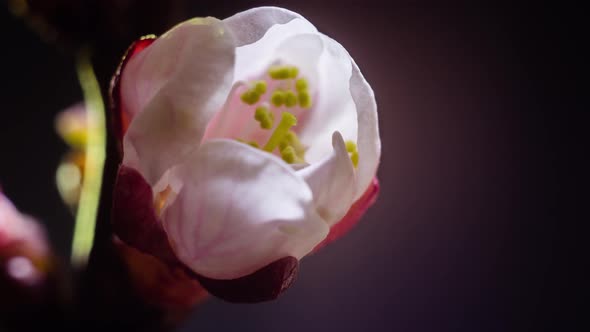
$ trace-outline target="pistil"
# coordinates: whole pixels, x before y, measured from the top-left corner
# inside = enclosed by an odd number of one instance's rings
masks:
[[[289,131],[291,127],[295,126],[297,124],[297,120],[295,116],[288,112],[283,112],[282,117],[280,122],[277,126],[266,144],[263,149],[268,152],[272,152],[281,142],[285,137]]]

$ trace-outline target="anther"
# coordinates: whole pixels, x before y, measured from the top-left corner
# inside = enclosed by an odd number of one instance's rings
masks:
[[[286,96],[284,92],[280,90],[275,90],[277,91],[274,91],[271,97],[271,102],[274,106],[278,107],[282,106],[285,102]]]
[[[349,140],[345,142],[346,149],[349,154],[350,152],[350,157],[354,167],[357,167],[359,159],[359,156],[356,143],[352,141]]]
[[[356,152],[351,153],[350,157],[354,167],[356,168],[358,166],[359,156],[358,152],[354,151]]]
[[[350,140],[349,140],[345,142],[345,144],[347,152],[351,153],[357,151],[357,148],[356,143]]]
[[[311,97],[308,91],[300,91],[298,97],[299,105],[303,108],[310,108],[312,104]]]
[[[255,141],[248,141],[241,139],[237,138],[236,140],[240,142],[241,143],[243,143],[251,146],[255,148],[259,148],[259,146],[257,142]]]
[[[308,87],[308,83],[306,79],[304,78],[299,78],[298,80],[297,78],[295,85],[296,89],[298,92],[307,91]]]
[[[273,113],[269,112],[268,107],[264,106],[260,106],[256,108],[254,119],[260,123],[261,128],[266,129],[271,129],[273,125],[274,119]]]
[[[294,66],[273,66],[268,70],[269,75],[272,79],[279,80],[289,79],[292,78],[296,78],[298,74],[298,68]]]
[[[260,98],[260,94],[259,94],[254,90],[248,89],[250,90],[245,91],[241,96],[241,100],[245,103],[249,105],[252,105],[258,102]]]
[[[297,77],[299,72],[298,68],[294,66],[291,66],[289,69],[289,78],[291,78],[293,79]]]
[[[286,92],[285,93],[285,105],[288,107],[292,107],[296,105],[297,105],[297,97],[292,91],[288,91]]]
[[[259,80],[254,83],[254,87],[253,89],[257,94],[261,95],[265,93],[267,89],[267,84],[265,81]]]
[[[289,130],[285,135],[284,140],[285,144],[283,145],[289,145],[293,147],[298,157],[299,157],[304,160],[305,149],[306,151],[305,146],[301,143],[296,133],[291,130]]]
[[[291,146],[286,146],[285,148],[281,150],[281,156],[284,161],[290,164],[292,164],[296,162],[297,158],[297,156],[293,147]]]

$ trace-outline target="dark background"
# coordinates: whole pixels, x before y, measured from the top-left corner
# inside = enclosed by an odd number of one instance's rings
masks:
[[[183,18],[208,15],[222,18],[257,4],[276,4],[300,12],[322,31],[342,43],[354,58],[377,95],[383,151],[379,175],[382,190],[378,202],[349,235],[303,261],[296,285],[275,302],[252,305],[235,305],[212,299],[200,306],[180,331],[460,331],[501,331],[580,330],[577,302],[585,291],[577,270],[587,261],[587,255],[578,260],[582,242],[572,237],[578,218],[576,195],[582,193],[575,171],[580,167],[575,159],[589,153],[581,138],[588,129],[587,119],[575,97],[579,85],[574,75],[579,71],[577,46],[582,25],[574,7],[541,8],[536,5],[471,7],[464,6],[386,5],[374,1],[326,3],[320,1],[232,2],[196,1],[177,15]],[[0,94],[0,182],[5,193],[22,210],[45,221],[58,252],[67,258],[74,220],[62,204],[54,184],[54,171],[67,147],[54,132],[53,120],[56,113],[81,99],[71,53],[46,42],[3,6],[0,10],[2,33],[0,60],[2,76]],[[113,41],[111,54],[122,54],[126,45],[142,34],[164,32],[142,31],[133,37],[119,36],[122,47]],[[106,60],[104,72],[114,72]]]

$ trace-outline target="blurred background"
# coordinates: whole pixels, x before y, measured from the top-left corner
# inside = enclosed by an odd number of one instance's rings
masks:
[[[36,19],[21,19],[5,6],[0,7],[2,80],[0,130],[0,183],[4,192],[23,211],[43,220],[59,253],[68,258],[74,218],[63,204],[54,183],[55,168],[68,148],[54,131],[54,115],[83,98],[77,81],[72,50],[89,41],[95,52],[98,78],[105,87],[126,47],[136,38],[149,33],[160,34],[179,21],[196,15],[224,18],[242,10],[263,4],[282,6],[298,12],[347,48],[372,86],[378,101],[383,152],[379,175],[382,190],[377,203],[349,235],[303,261],[296,284],[275,302],[252,305],[235,305],[212,299],[200,306],[179,331],[514,331],[575,330],[576,300],[580,291],[572,267],[583,263],[561,253],[581,243],[569,239],[570,223],[578,218],[568,197],[577,189],[572,156],[586,153],[576,136],[587,123],[580,105],[573,99],[577,85],[570,75],[577,71],[569,41],[582,23],[565,15],[568,10],[530,6],[484,7],[381,4],[376,1],[340,2],[306,1],[38,1]]]

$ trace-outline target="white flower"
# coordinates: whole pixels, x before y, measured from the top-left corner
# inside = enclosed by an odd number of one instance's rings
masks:
[[[281,8],[263,7],[242,12],[223,20],[210,17],[194,19],[181,23],[126,60],[119,77],[115,77],[113,95],[123,117],[131,119],[123,138],[123,160],[115,195],[115,210],[125,209],[126,224],[115,228],[128,228],[118,235],[128,243],[134,241],[133,219],[150,219],[149,231],[135,231],[144,234],[163,229],[173,254],[195,274],[208,278],[226,280],[244,277],[284,257],[302,258],[319,244],[373,184],[380,157],[380,144],[376,105],[373,92],[347,51],[337,42],[323,34],[299,14]],[[149,195],[134,190],[122,177],[134,171],[138,172],[152,189]],[[135,210],[136,204],[123,201],[138,195],[151,198],[155,219]],[[130,243],[143,248],[160,246],[154,243]],[[145,235],[145,241],[157,241]]]

